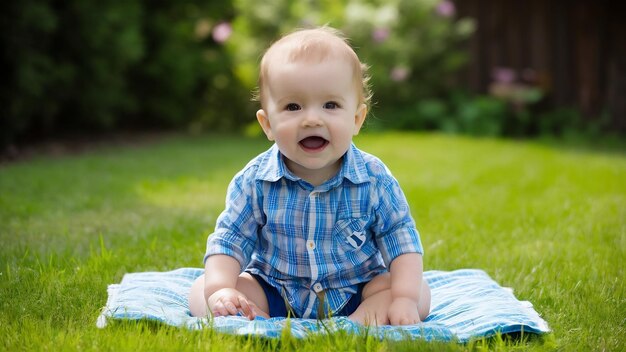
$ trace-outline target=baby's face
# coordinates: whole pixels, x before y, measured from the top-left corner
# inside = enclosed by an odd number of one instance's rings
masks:
[[[341,159],[350,146],[353,135],[357,134],[364,120],[366,113],[366,106],[359,103],[356,86],[351,65],[343,60],[332,59],[317,63],[302,61],[273,65],[269,70],[264,93],[264,110],[257,111],[257,117],[268,138],[275,141],[282,154],[286,157],[286,165],[296,175],[308,181],[330,179],[341,167]]]

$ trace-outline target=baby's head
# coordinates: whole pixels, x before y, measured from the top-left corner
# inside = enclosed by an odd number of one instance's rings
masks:
[[[338,30],[326,26],[313,29],[298,30],[283,37],[271,45],[264,55],[261,61],[258,82],[258,99],[264,108],[266,103],[268,78],[272,73],[273,66],[296,62],[319,63],[326,60],[344,60],[349,63],[353,70],[354,87],[357,93],[359,104],[369,105],[372,96],[368,81],[367,66],[360,61],[357,55],[345,38]]]
[[[354,135],[358,134],[367,114],[367,104],[369,100],[369,91],[364,67],[353,50],[337,32],[329,27],[298,31],[281,38],[268,49],[261,62],[259,84],[259,97],[262,107],[256,114],[258,121],[269,140],[275,141],[289,170],[314,185],[320,184],[337,173],[342,163],[343,157],[350,147]]]

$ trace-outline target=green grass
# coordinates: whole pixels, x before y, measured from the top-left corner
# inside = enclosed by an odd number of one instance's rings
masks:
[[[345,335],[318,336],[299,341],[285,335],[280,341],[237,337],[209,331],[190,331],[147,323],[118,323],[100,331],[94,324],[106,299],[106,287],[129,272],[200,266],[207,236],[223,206],[226,187],[233,174],[269,145],[267,141],[225,136],[171,137],[154,144],[135,147],[107,147],[81,155],[40,157],[0,167],[0,350],[235,350],[321,350],[402,351],[417,348],[435,350],[463,350],[508,349],[619,350],[626,348],[626,155],[623,150],[604,151],[542,143],[456,137],[439,135],[386,133],[360,136],[356,144],[383,159],[399,180],[409,200],[426,248],[425,270],[483,269],[502,285],[513,287],[518,298],[531,301],[553,329],[553,334],[540,338],[525,335],[522,339],[495,338],[462,345],[408,341],[400,342],[380,341],[367,336]]]

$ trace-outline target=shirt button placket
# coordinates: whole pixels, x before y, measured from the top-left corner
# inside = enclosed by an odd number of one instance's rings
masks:
[[[314,283],[318,277],[318,265],[316,259],[315,252],[316,246],[315,237],[317,230],[316,226],[317,218],[317,208],[318,192],[312,191],[309,196],[309,214],[308,233],[306,245],[309,252],[309,263],[311,267],[311,278]]]
[[[306,244],[307,249],[311,275],[311,282],[314,286],[319,284],[314,284],[318,279],[319,272],[315,252],[316,246],[315,239],[317,215],[317,198],[318,192],[314,191],[309,194],[309,209],[308,234]],[[311,291],[309,297],[309,303],[305,312],[306,317],[311,315],[317,297],[315,291]]]

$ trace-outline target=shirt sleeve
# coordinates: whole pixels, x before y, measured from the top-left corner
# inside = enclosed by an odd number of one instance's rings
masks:
[[[386,170],[386,174],[378,179],[379,183],[376,188],[375,195],[378,199],[378,205],[375,211],[374,229],[375,233],[375,238],[385,264],[388,268],[395,258],[403,254],[410,253],[416,253],[423,254],[423,248],[421,242],[420,236],[410,212],[409,206],[405,196],[401,189],[399,184],[395,178]]]
[[[207,246],[204,261],[205,262],[210,255],[223,254],[233,257],[240,262],[242,271],[248,264],[256,244],[258,225],[255,219],[253,207],[252,193],[255,189],[255,185],[253,179],[246,176],[245,170],[235,176],[229,185],[226,198],[226,205],[224,210],[217,219],[215,230],[207,239]]]

